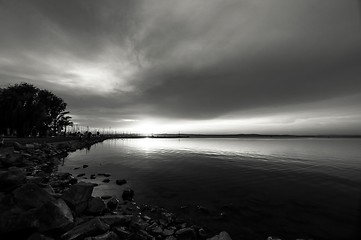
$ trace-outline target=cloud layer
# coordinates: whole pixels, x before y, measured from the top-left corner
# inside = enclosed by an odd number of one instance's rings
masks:
[[[360,111],[361,95],[361,25],[358,1],[333,1],[309,0],[293,2],[283,0],[261,1],[216,1],[171,1],[167,0],[145,1],[35,1],[0,1],[0,82],[2,86],[23,81],[30,82],[40,87],[47,88],[64,98],[77,123],[97,127],[109,127],[130,130],[140,130],[151,127],[154,131],[225,132],[297,133],[361,133]]]

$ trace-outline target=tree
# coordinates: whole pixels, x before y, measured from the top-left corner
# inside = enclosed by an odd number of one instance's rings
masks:
[[[22,137],[36,134],[45,135],[51,129],[54,135],[58,134],[58,129],[71,124],[71,116],[66,116],[69,112],[65,111],[67,105],[63,100],[47,90],[42,90],[28,83],[22,83],[20,84],[16,84],[0,90],[0,133],[6,133],[6,129],[10,129],[11,131],[16,132],[18,137]]]

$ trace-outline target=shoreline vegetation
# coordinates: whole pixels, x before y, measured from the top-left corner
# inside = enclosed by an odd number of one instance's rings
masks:
[[[32,139],[22,138],[6,139],[5,143],[0,150],[0,239],[24,239],[33,240],[40,239],[49,240],[53,239],[70,240],[88,239],[101,240],[134,239],[147,240],[156,239],[179,240],[194,239],[231,240],[230,236],[224,231],[217,235],[209,229],[191,224],[162,208],[155,206],[144,205],[140,206],[133,200],[134,194],[133,189],[128,188],[123,191],[122,199],[118,199],[114,196],[93,197],[92,192],[96,184],[84,181],[80,181],[69,173],[57,172],[57,167],[69,153],[101,142],[112,137],[99,136],[81,140],[70,138],[62,138]],[[122,185],[126,183],[126,179],[117,179],[117,185]],[[102,175],[106,176],[106,173],[97,173]],[[84,164],[83,168],[89,167]]]

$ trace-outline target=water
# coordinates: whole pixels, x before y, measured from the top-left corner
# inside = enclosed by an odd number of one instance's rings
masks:
[[[71,172],[75,175],[80,173],[93,174],[106,172],[112,174],[110,183],[102,183],[103,176],[91,181],[101,184],[94,191],[94,195],[110,194],[120,197],[123,189],[129,186],[134,189],[137,203],[158,205],[174,212],[178,215],[201,226],[206,226],[216,231],[225,230],[229,232],[233,239],[264,239],[271,235],[289,239],[307,237],[317,239],[358,239],[361,211],[361,139],[244,139],[230,138],[218,139],[204,138],[196,139],[145,139],[109,140],[93,146],[90,150],[77,151],[68,156],[58,170]],[[119,187],[115,183],[115,179],[128,179],[128,185]],[[196,209],[198,205],[208,209],[209,213],[203,213]],[[89,168],[73,170],[87,163]],[[190,206],[184,209],[179,206]]]

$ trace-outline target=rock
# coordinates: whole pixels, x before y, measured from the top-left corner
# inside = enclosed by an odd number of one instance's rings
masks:
[[[268,238],[267,236],[267,240],[283,240],[281,238],[269,236]]]
[[[91,174],[90,177],[90,179],[95,179],[96,177],[96,175],[95,174]]]
[[[35,149],[35,145],[33,144],[25,144],[25,148],[28,150],[34,150]]]
[[[28,240],[54,240],[53,238],[49,237],[46,236],[37,232],[38,233],[33,233],[33,234],[29,236],[30,237],[26,239]]]
[[[92,198],[88,203],[87,212],[93,215],[101,215],[104,211],[106,207],[106,206],[103,200],[99,197],[94,197],[96,198]]]
[[[53,238],[48,237],[40,233],[36,232],[36,233],[31,234],[29,238],[26,240],[53,240]]]
[[[218,235],[213,236],[215,237],[209,238],[206,240],[232,240],[228,233],[224,231],[223,231]]]
[[[83,168],[87,168],[89,166],[87,165],[83,165]]]
[[[62,235],[61,238],[63,240],[79,240],[83,239],[87,237],[94,236],[104,233],[109,230],[109,225],[105,224],[98,219],[100,218],[94,218],[94,219],[79,225],[70,230]]]
[[[112,175],[108,173],[98,173],[97,175],[100,176],[109,177]]]
[[[5,196],[2,201],[2,204],[0,204],[0,233],[5,233],[23,229],[31,225],[29,224],[23,224],[23,220],[24,210],[21,209],[15,205],[14,207],[14,204],[8,196]]]
[[[207,232],[202,228],[201,227],[198,231],[198,235],[203,238],[207,237]]]
[[[0,172],[0,191],[3,190],[11,189],[12,188],[20,185],[26,182],[26,174],[25,170],[15,167],[11,167],[6,171]]]
[[[209,214],[209,210],[206,208],[202,206],[197,206],[197,209],[203,214]]]
[[[108,179],[105,179],[101,182],[108,183],[110,182],[110,179],[106,178]]]
[[[14,143],[13,141],[13,146],[14,150],[18,151],[25,150],[25,147],[19,143],[15,141]]]
[[[84,239],[86,240],[119,240],[119,238],[117,234],[112,231],[106,233],[95,237],[90,237]]]
[[[117,226],[121,225],[122,226],[128,226],[132,219],[132,215],[105,215],[107,216],[103,216],[99,217],[100,221],[112,227],[113,226]]]
[[[149,230],[154,234],[160,234],[164,231],[163,230],[160,226],[156,226],[151,229]]]
[[[154,237],[149,234],[144,230],[140,230],[135,233],[135,238],[133,239],[146,240],[155,240],[155,237]]]
[[[122,196],[123,200],[125,200],[132,201],[132,200],[134,196],[134,191],[131,189],[127,189],[123,191]]]
[[[11,155],[2,159],[1,160],[2,165],[6,167],[17,167],[23,164],[23,159],[22,155],[14,154],[12,155]]]
[[[65,172],[59,172],[55,175],[58,179],[63,180],[67,180],[71,178],[73,176],[69,173]]]
[[[114,196],[107,202],[107,206],[111,211],[115,210],[119,203],[119,200],[115,197]]]
[[[73,185],[77,183],[78,183],[78,179],[73,177],[74,176],[70,176],[69,181],[68,179],[68,184]]]
[[[124,228],[126,227],[122,227],[118,226],[116,227],[114,227],[113,230],[121,239],[128,239],[131,233]]]
[[[80,173],[82,174],[78,174],[77,177],[81,177],[85,176],[85,173]]]
[[[72,185],[68,190],[63,193],[62,198],[69,206],[74,208],[76,206],[82,203],[87,203],[91,198],[92,193],[94,186],[92,183],[80,182],[79,183]]]
[[[54,201],[55,200],[51,195],[51,194],[34,183],[28,183],[18,188],[13,191],[13,195],[14,199],[18,206],[25,210],[26,210],[39,207],[46,203],[50,201]]]
[[[127,183],[128,182],[124,179],[118,179],[117,181],[116,179],[116,184],[119,185],[123,185]]]
[[[178,239],[173,236],[169,236],[164,239],[166,240],[176,240]]]
[[[165,236],[169,236],[174,234],[174,230],[170,229],[166,229],[161,233]]]
[[[104,195],[100,197],[105,200],[110,199],[113,197],[109,195]]]
[[[59,199],[55,200],[57,201],[52,201],[45,204],[37,211],[38,216],[36,225],[37,229],[41,232],[43,232],[55,229],[62,229],[73,223],[74,219],[71,211],[64,201],[65,200]]]
[[[182,240],[191,240],[196,239],[196,234],[194,229],[190,228],[184,228],[179,230],[175,232],[177,239]]]

